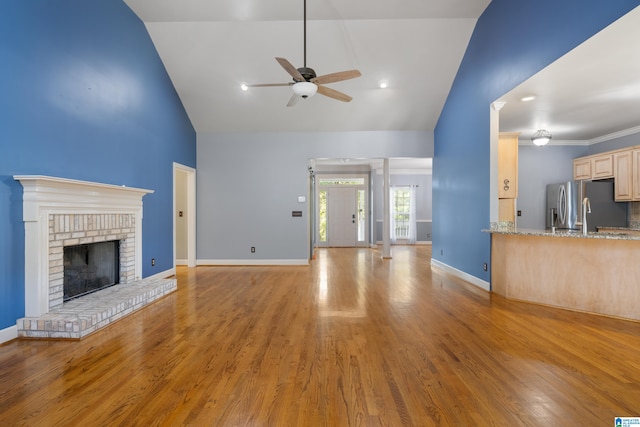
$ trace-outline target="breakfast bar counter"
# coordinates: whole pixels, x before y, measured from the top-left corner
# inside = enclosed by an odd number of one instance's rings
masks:
[[[507,298],[640,321],[640,236],[635,233],[626,233],[622,231],[588,233],[585,237],[579,232],[552,232],[541,230],[510,230],[506,231],[486,230],[491,233],[491,281],[492,291]]]

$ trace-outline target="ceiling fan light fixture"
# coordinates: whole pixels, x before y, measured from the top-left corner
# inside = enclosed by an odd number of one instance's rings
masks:
[[[541,130],[537,130],[532,136],[531,139],[534,144],[538,146],[542,146],[547,144],[552,138],[552,134],[547,130],[543,129],[539,129]]]
[[[300,96],[303,98],[308,98],[313,96],[317,91],[318,87],[316,84],[309,82],[297,82],[292,86],[295,94]]]
[[[243,91],[247,91],[248,89],[248,85],[246,83],[242,83],[240,86],[241,90]]]

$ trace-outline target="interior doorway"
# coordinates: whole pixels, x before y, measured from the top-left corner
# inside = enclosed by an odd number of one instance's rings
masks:
[[[196,170],[190,167],[176,163],[173,163],[173,218],[174,228],[173,239],[174,269],[176,265],[185,265],[189,267],[196,267]]]

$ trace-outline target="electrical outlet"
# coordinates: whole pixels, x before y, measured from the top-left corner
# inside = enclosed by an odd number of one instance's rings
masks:
[[[520,210],[517,211],[517,216],[520,217],[522,216],[522,211]]]
[[[151,261],[151,266],[155,266],[155,258],[152,258]]]
[[[255,247],[251,247],[251,253],[255,253]]]
[[[483,265],[483,270],[486,271],[488,270],[488,265],[489,264],[485,263]]]

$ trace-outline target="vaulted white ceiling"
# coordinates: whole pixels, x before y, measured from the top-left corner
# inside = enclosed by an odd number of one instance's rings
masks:
[[[387,0],[307,0],[307,65],[319,75],[352,69],[360,70],[363,77],[326,85],[354,97],[351,102],[345,103],[317,94],[293,107],[285,107],[291,95],[291,87],[251,88],[244,93],[240,88],[241,83],[288,83],[292,78],[276,63],[275,57],[285,57],[296,67],[303,67],[303,0],[124,0],[144,22],[175,87],[197,132],[242,131],[246,132],[281,131],[432,130],[435,126],[477,20],[491,0],[407,0],[391,2]],[[387,90],[377,87],[380,80],[388,80]]]
[[[640,6],[627,14],[503,96],[498,99],[506,103],[500,111],[500,131],[521,132],[521,139],[529,139],[536,130],[543,128],[551,132],[555,141],[591,144],[618,136],[640,132],[640,24]],[[522,97],[534,95],[534,101],[522,102]]]

